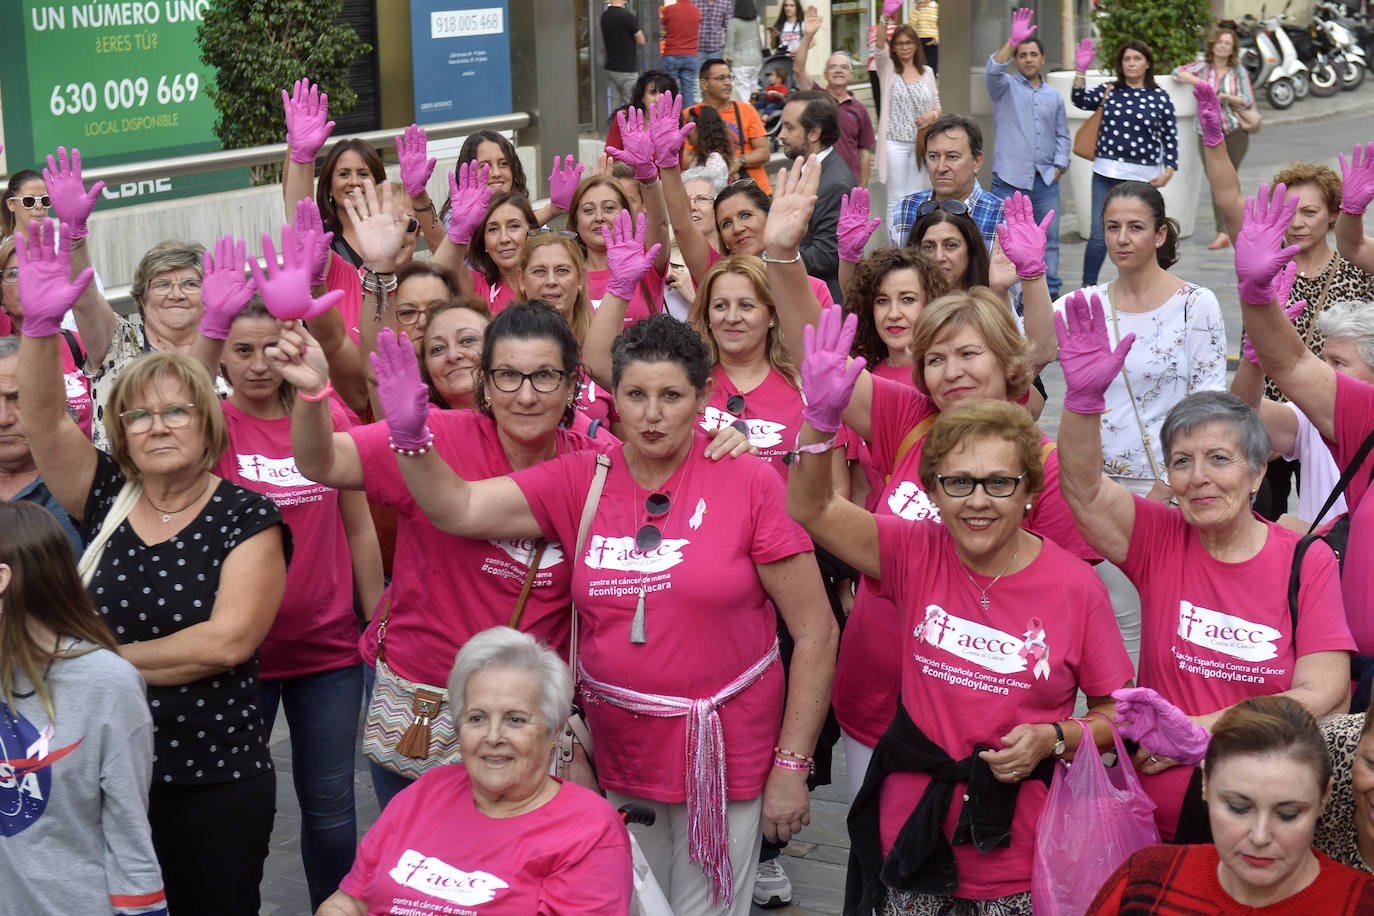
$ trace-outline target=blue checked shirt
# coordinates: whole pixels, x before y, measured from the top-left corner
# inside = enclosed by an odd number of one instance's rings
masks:
[[[701,10],[701,19],[699,27],[698,52],[700,56],[720,56],[725,44],[725,24],[733,15],[733,5],[731,0],[692,0]]]
[[[975,179],[974,190],[964,202],[969,210],[968,214],[978,227],[990,252],[996,239],[996,228],[1003,220],[1004,202],[983,189]],[[890,237],[892,245],[905,245],[910,229],[916,220],[918,207],[932,197],[933,189],[914,193],[904,198],[899,205]]]

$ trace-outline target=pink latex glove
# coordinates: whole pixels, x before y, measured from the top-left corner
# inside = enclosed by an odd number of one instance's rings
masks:
[[[1234,242],[1238,290],[1243,304],[1266,305],[1274,301],[1273,280],[1300,249],[1297,245],[1283,246],[1284,235],[1296,211],[1298,199],[1296,195],[1287,196],[1285,184],[1279,183],[1270,194],[1268,185],[1261,185],[1259,196],[1247,198],[1243,225]]]
[[[257,289],[268,311],[280,321],[300,320],[307,321],[325,312],[344,297],[344,290],[330,290],[316,300],[310,296],[312,263],[304,253],[310,251],[316,243],[313,238],[299,239],[290,225],[286,224],[281,229],[282,259],[280,267],[270,234],[262,233],[263,255],[267,265],[261,269],[255,259],[248,259],[248,265]]]
[[[428,412],[429,388],[422,380],[413,345],[408,338],[398,338],[391,328],[384,328],[378,335],[375,348],[370,357],[377,385],[378,399],[390,431],[392,444],[399,449],[418,449],[430,442],[430,433],[426,425]]]
[[[1344,154],[1338,154],[1342,172],[1342,198],[1340,208],[1343,212],[1355,215],[1363,215],[1374,197],[1374,141],[1365,145],[1362,156],[1360,147],[1357,143],[1348,164]]]
[[[1293,286],[1295,282],[1297,271],[1296,261],[1289,261],[1276,277],[1273,283],[1274,298],[1283,308],[1288,309]]]
[[[1047,230],[1056,213],[1052,209],[1039,224],[1035,223],[1032,200],[1017,190],[1012,196],[1004,201],[1004,223],[997,227],[997,235],[1002,251],[1013,264],[1020,279],[1031,279],[1044,275],[1047,271],[1045,256],[1047,241]]]
[[[461,163],[457,179],[451,170],[448,175],[450,190],[450,222],[447,233],[449,240],[456,245],[469,245],[477,227],[481,224],[493,193],[488,184],[489,165],[484,164],[479,167],[476,162]]]
[[[656,243],[646,250],[644,246],[645,226],[645,214],[641,212],[635,220],[628,210],[621,210],[616,216],[613,225],[614,231],[604,226],[600,229],[605,243],[610,277],[605,292],[616,296],[628,302],[633,299],[637,287],[641,279],[653,265],[662,246]]]
[[[34,338],[54,336],[60,333],[62,319],[94,277],[93,267],[86,267],[75,280],[69,281],[71,236],[67,234],[56,237],[56,224],[51,218],[29,223],[27,243],[22,232],[16,234],[16,252],[18,264],[18,293],[25,309],[21,331],[24,336]]]
[[[680,163],[680,152],[695,126],[695,121],[680,126],[682,106],[682,96],[675,96],[670,92],[664,92],[659,95],[650,117],[649,130],[654,146],[654,158],[659,168],[671,168],[678,167]]]
[[[581,164],[574,165],[574,156],[567,155],[561,167],[559,158],[556,154],[553,158],[553,169],[549,177],[550,203],[554,208],[564,211],[568,211],[573,196],[581,180],[586,167]]]
[[[833,305],[823,310],[817,325],[806,325],[803,330],[804,354],[800,369],[805,403],[802,417],[815,429],[822,432],[835,432],[839,429],[843,412],[852,396],[857,379],[866,366],[866,358],[856,357],[846,366],[857,328],[857,315],[853,314],[844,317],[840,306]]]
[[[884,0],[883,7],[883,16],[890,18],[896,15],[900,11],[902,0]]]
[[[870,210],[870,197],[868,189],[856,187],[847,195],[843,196],[837,227],[838,250],[840,260],[856,263],[862,260],[865,246],[882,221],[880,217],[869,218]]]
[[[655,146],[649,130],[645,125],[643,113],[637,108],[633,107],[617,111],[617,122],[620,128],[622,149],[606,146],[606,153],[634,168],[636,180],[643,182],[651,182],[657,177],[658,169],[655,159]]]
[[[1192,87],[1197,105],[1197,118],[1202,131],[1203,144],[1208,147],[1217,147],[1226,141],[1220,103],[1212,86],[1205,82],[1198,82]]]
[[[1031,24],[1034,17],[1034,10],[1022,7],[1013,12],[1011,34],[1008,42],[1014,49],[1034,35],[1038,27]]]
[[[216,242],[214,256],[207,250],[203,257],[203,277],[201,295],[203,310],[200,326],[201,336],[222,341],[226,339],[233,323],[256,292],[254,282],[245,274],[246,243],[226,234]]]
[[[336,122],[328,120],[328,96],[306,78],[296,82],[290,95],[283,89],[282,93],[287,131],[287,142],[291,151],[291,161],[303,164],[313,164],[314,160],[332,132]]]
[[[398,160],[400,167],[402,182],[408,196],[418,198],[426,192],[426,186],[437,164],[437,158],[427,158],[427,136],[425,131],[416,124],[411,124],[403,133],[395,138]]]
[[[1078,42],[1075,52],[1075,58],[1076,70],[1079,72],[1086,72],[1091,65],[1095,55],[1094,45],[1091,38],[1084,38]]]
[[[1098,295],[1093,293],[1090,302],[1080,289],[1069,296],[1063,313],[1055,312],[1054,319],[1060,350],[1059,358],[1066,383],[1065,408],[1084,415],[1101,414],[1105,409],[1105,392],[1120,372],[1135,338],[1133,333],[1122,338],[1114,350],[1111,346],[1104,309]]]
[[[1241,353],[1242,358],[1257,366],[1259,365],[1259,360],[1248,335],[1243,333]],[[1285,315],[1290,322],[1294,321],[1299,314],[1307,307],[1307,300],[1301,299],[1293,303],[1284,306]]]
[[[80,151],[72,147],[70,161],[66,149],[59,146],[57,160],[49,154],[43,175],[53,210],[63,227],[63,234],[74,240],[85,238],[89,235],[87,221],[105,185],[104,181],[96,181],[88,192],[83,188]]]
[[[331,260],[331,247],[334,236],[333,232],[324,232],[322,219],[317,206],[312,198],[306,196],[298,202],[293,227],[298,242],[308,233],[316,244],[313,251],[308,253],[312,266],[311,289],[325,285]]]
[[[1183,712],[1152,689],[1143,687],[1116,689],[1111,695],[1117,700],[1115,721],[1121,735],[1135,741],[1148,751],[1175,759],[1186,765],[1195,765],[1204,759],[1210,739],[1210,732],[1195,723]]]

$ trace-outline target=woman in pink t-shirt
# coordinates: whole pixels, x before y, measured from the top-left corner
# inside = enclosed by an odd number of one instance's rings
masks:
[[[598,308],[612,280],[607,248],[601,229],[612,225],[618,213],[630,210],[630,203],[614,179],[608,176],[593,176],[583,180],[572,198],[569,213],[569,225],[576,233],[586,253],[588,293],[594,309]],[[647,227],[640,240],[645,251],[657,247],[651,268],[642,275],[634,290],[624,321],[628,323],[650,315],[664,312],[663,290],[669,255],[665,222],[667,216],[662,197],[641,180],[640,185]],[[652,184],[657,185],[656,174]]]
[[[1066,301],[1067,321],[1060,324],[1060,359],[1068,386],[1060,428],[1061,486],[1085,540],[1107,560],[1118,565],[1141,594],[1140,684],[1152,688],[1206,729],[1243,698],[1274,694],[1290,696],[1317,718],[1349,706],[1349,653],[1354,647],[1340,597],[1337,563],[1328,546],[1316,541],[1300,560],[1296,597],[1290,599],[1290,580],[1298,534],[1259,517],[1250,507],[1270,454],[1270,439],[1257,412],[1229,392],[1197,392],[1183,399],[1167,414],[1159,434],[1174,506],[1139,496],[1103,473],[1100,422],[1107,388],[1118,373],[1135,338],[1129,334],[1113,351],[1101,302],[1079,292]],[[1196,842],[1207,840],[1206,814],[1200,803],[1200,772],[1144,745],[1135,758],[1145,788],[1157,802],[1156,817],[1163,839]],[[1244,240],[1238,238],[1237,264]]]
[[[521,287],[521,251],[529,232],[539,226],[529,202],[523,195],[509,191],[494,192],[474,175],[465,175],[463,186],[455,185],[455,199],[461,206],[455,208],[445,238],[431,260],[454,271],[458,278],[461,291],[481,296],[494,315],[519,298]]]
[[[832,448],[860,366],[845,368],[856,320],[849,318],[843,333],[838,308],[824,312],[803,364],[808,413],[788,488],[788,509],[821,545],[875,581],[900,618],[901,700],[895,717],[877,746],[850,814],[851,854],[845,912],[867,913],[880,904],[884,914],[958,911],[950,897],[978,902],[978,911],[1030,915],[1031,861],[1039,812],[1047,799],[1053,760],[1073,753],[1084,733],[1070,718],[1080,689],[1091,711],[1112,714],[1112,691],[1131,683],[1132,667],[1116,629],[1105,589],[1085,563],[1023,525],[1045,481],[1040,431],[1024,410],[1003,400],[968,400],[940,414],[926,439],[918,473],[943,521],[941,525],[874,515],[832,493],[823,462],[809,455]],[[1099,747],[1111,745],[1108,724],[1094,721],[1091,732]],[[902,890],[885,886],[879,874],[902,873]],[[943,825],[937,838],[928,834],[935,823]]]
[[[710,465],[707,437],[694,429],[712,388],[706,346],[692,329],[664,314],[637,321],[615,342],[612,383],[627,439],[602,459],[580,452],[504,477],[472,482],[431,453],[425,413],[413,401],[405,347],[397,347],[386,412],[404,476],[417,502],[439,529],[468,537],[556,538],[563,544],[582,543],[571,575],[580,623],[578,669],[597,753],[599,779],[615,805],[638,800],[657,811],[656,825],[636,832],[648,861],[676,913],[749,912],[760,826],[770,839],[788,840],[809,820],[806,774],[825,711],[837,635],[806,535],[780,511],[784,492],[778,475],[750,455]],[[774,604],[796,642],[784,705]],[[596,502],[587,505],[596,478],[605,482]],[[522,374],[538,367],[521,365],[513,377],[524,388]]]

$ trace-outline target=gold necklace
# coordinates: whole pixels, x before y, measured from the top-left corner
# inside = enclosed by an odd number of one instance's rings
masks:
[[[150,506],[156,511],[162,513],[161,520],[164,524],[171,522],[174,516],[187,510],[202,498],[210,485],[210,478],[207,474],[205,485],[197,496],[189,502],[177,509],[172,510],[159,507],[152,502],[151,498],[145,490],[143,495]]]

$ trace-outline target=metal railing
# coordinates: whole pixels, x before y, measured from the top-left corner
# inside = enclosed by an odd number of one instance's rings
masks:
[[[83,169],[83,177],[88,182],[103,180],[108,185],[157,178],[183,176],[283,162],[289,148],[286,143],[275,144]],[[424,125],[428,139],[435,140],[468,135],[477,130],[517,130],[528,127],[533,123],[533,116],[527,112],[518,112],[505,115],[457,120]],[[371,145],[387,148],[404,128],[392,128],[348,135]]]

